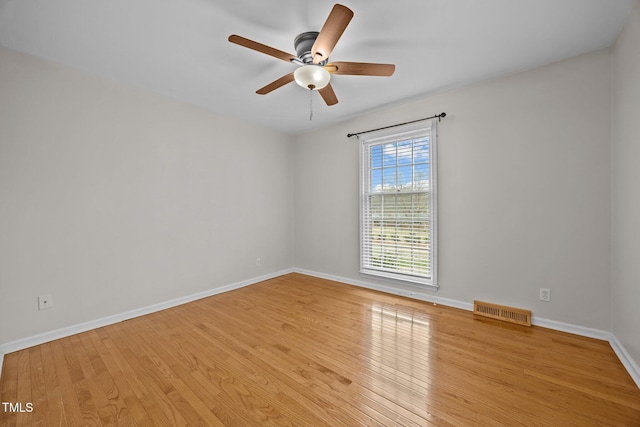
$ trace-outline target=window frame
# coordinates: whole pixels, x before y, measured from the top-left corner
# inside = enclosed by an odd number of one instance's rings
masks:
[[[360,274],[424,288],[438,289],[438,227],[437,142],[437,118],[424,121],[382,130],[359,136],[359,204],[359,270]],[[429,219],[430,231],[430,277],[400,272],[375,269],[369,265],[365,265],[366,261],[364,252],[366,242],[367,233],[365,233],[365,210],[367,206],[367,199],[370,195],[367,187],[370,183],[372,170],[369,146],[393,142],[401,142],[403,138],[416,138],[420,135],[429,136],[429,188],[423,193],[430,193]],[[412,166],[416,158],[412,157]]]

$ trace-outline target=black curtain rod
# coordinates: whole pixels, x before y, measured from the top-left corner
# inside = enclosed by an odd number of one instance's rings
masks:
[[[361,134],[377,131],[404,125],[435,118],[439,118],[439,122],[442,118],[446,117],[446,112],[441,113],[433,116],[415,120],[398,124],[388,126],[370,130],[363,131],[355,133],[351,133],[347,134],[348,139],[349,138],[353,136],[357,136]]]

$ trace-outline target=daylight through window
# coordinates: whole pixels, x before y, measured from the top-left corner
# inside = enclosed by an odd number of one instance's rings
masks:
[[[386,130],[386,134],[378,133],[361,138],[361,272],[395,279],[436,286],[436,151],[435,120],[408,127]]]

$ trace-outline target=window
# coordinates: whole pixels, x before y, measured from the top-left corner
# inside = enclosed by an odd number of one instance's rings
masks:
[[[360,269],[362,273],[437,287],[436,276],[437,265],[436,261],[437,239],[436,212],[436,120],[376,132],[361,138],[360,241]]]

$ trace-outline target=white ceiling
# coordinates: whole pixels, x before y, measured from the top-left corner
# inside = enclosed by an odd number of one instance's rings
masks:
[[[309,120],[309,92],[292,83],[264,96],[254,94],[257,89],[293,70],[296,66],[227,42],[228,35],[237,34],[294,54],[293,39],[303,31],[319,31],[335,2],[328,0],[40,0],[0,0],[0,44],[15,49],[200,106],[222,115],[236,117],[292,134],[300,133],[343,120],[381,107],[478,81],[528,69],[609,46],[613,43],[635,0],[345,0],[341,2],[354,11],[354,17],[333,52],[331,59],[337,61],[396,63],[396,73],[391,77],[333,76],[332,85],[340,102],[328,108],[317,93],[313,93],[313,121]]]

